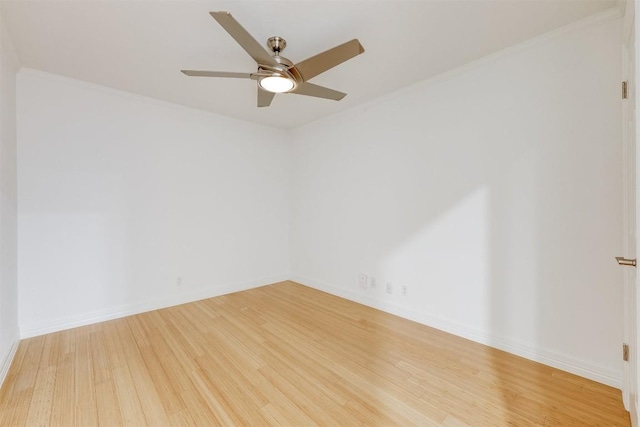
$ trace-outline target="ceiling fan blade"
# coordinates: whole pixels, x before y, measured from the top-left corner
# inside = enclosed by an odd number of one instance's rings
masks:
[[[357,39],[354,39],[302,61],[294,66],[303,78],[306,81],[364,52],[364,48]]]
[[[184,70],[183,70],[180,71],[187,76],[206,77],[213,77],[236,78],[252,78],[252,74],[250,73],[225,72],[213,71]]]
[[[266,49],[261,46],[232,16],[229,12],[220,11],[218,12],[210,12],[210,14],[236,41],[258,64],[277,66],[278,64]]]
[[[257,106],[260,107],[269,107],[275,95],[275,93],[274,92],[270,92],[263,89],[258,85],[257,84],[258,92],[258,97]]]
[[[296,87],[291,93],[321,98],[324,98],[338,101],[344,98],[348,94],[321,86],[306,82],[296,86]]]

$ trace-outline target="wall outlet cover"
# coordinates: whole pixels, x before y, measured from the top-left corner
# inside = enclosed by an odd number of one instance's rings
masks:
[[[362,273],[360,273],[359,276],[358,285],[359,283],[360,288],[367,288],[368,284],[368,277],[366,274]]]

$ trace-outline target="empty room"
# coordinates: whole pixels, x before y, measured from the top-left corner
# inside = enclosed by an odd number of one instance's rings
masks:
[[[449,426],[638,426],[637,214],[636,65],[636,0],[213,1],[65,0],[1,0],[0,5],[0,426]]]

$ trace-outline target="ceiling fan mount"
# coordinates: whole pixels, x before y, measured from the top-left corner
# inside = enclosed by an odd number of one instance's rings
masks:
[[[307,82],[312,78],[364,52],[364,49],[357,39],[347,42],[295,64],[287,58],[280,56],[281,52],[286,48],[287,43],[284,38],[277,36],[270,37],[266,42],[272,54],[265,49],[233,18],[229,12],[210,12],[211,16],[216,20],[257,63],[257,73],[246,73],[211,71],[181,70],[186,76],[236,78],[248,78],[257,81],[258,93],[258,107],[266,107],[270,105],[276,93],[290,93],[334,100],[341,100],[347,94],[325,87]]]
[[[286,47],[286,41],[284,38],[277,36],[271,36],[267,41],[267,46],[273,51],[276,56],[280,54]]]

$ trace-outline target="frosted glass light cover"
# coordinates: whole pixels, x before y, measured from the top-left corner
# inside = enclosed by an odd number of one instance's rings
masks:
[[[287,78],[279,76],[268,76],[270,77],[265,77],[260,80],[259,83],[262,88],[270,92],[279,93],[286,92],[290,90],[294,87],[294,82]]]

